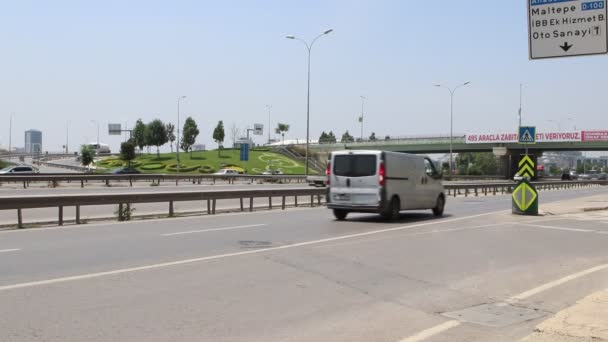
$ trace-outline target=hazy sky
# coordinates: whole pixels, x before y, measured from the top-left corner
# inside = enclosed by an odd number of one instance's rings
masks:
[[[134,1],[45,1],[0,1],[0,69],[0,145],[8,145],[8,117],[13,112],[13,146],[23,146],[23,132],[31,127],[43,130],[43,150],[61,150],[68,125],[71,150],[83,142],[96,140],[96,119],[101,126],[101,140],[116,150],[121,138],[107,136],[107,124],[115,121],[131,126],[137,118],[176,121],[177,96],[189,96],[182,104],[182,120],[192,114],[202,131],[197,141],[213,148],[212,131],[218,120],[224,120],[227,128],[236,122],[242,129],[258,122],[268,126],[267,103],[272,105],[272,127],[279,121],[292,125],[286,138],[304,138],[306,113],[306,52],[302,43],[284,38],[290,33],[308,40],[330,27],[336,31],[316,42],[312,56],[311,136],[316,139],[322,130],[332,130],[339,136],[347,129],[357,137],[359,133],[360,94],[367,97],[365,135],[375,132],[379,136],[449,134],[449,93],[432,85],[438,83],[453,86],[469,80],[471,85],[457,91],[455,105],[455,131],[464,133],[516,129],[520,82],[524,82],[524,123],[537,125],[540,130],[557,130],[559,120],[563,129],[608,128],[606,85],[608,56],[528,61],[526,2],[522,1],[441,0],[437,1],[346,1],[317,0],[297,1]],[[266,134],[256,140],[262,144],[267,138]]]

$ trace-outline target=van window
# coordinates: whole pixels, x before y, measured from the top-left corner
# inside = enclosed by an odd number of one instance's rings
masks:
[[[425,171],[428,176],[434,176],[437,174],[434,166],[432,162],[427,158],[426,157],[424,161],[425,163]]]
[[[372,176],[376,174],[377,155],[338,155],[334,157],[334,174],[338,176],[351,177],[361,177]]]

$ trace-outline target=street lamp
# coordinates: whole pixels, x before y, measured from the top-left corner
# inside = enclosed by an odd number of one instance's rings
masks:
[[[364,96],[360,96],[361,100],[361,116],[359,120],[361,124],[361,134],[360,139],[362,143],[363,141],[363,130],[364,112],[364,102],[366,99],[366,97]]]
[[[447,89],[450,93],[451,110],[450,111],[450,150],[449,171],[450,177],[453,173],[453,106],[454,94],[457,89],[461,87],[463,87],[471,83],[472,82],[466,82],[464,83],[459,85],[454,88],[450,88],[440,84],[434,86],[438,87],[442,87]]]
[[[181,100],[186,98],[186,96],[179,96],[177,100],[177,137],[176,156],[177,164],[176,169],[177,167],[177,171],[179,174],[180,160],[179,153],[180,145],[179,147],[180,141],[180,102]]]
[[[314,38],[310,44],[304,40],[292,35],[285,36],[288,39],[299,40],[306,46],[308,53],[307,92],[307,113],[306,136],[306,142],[305,165],[305,176],[308,176],[309,170],[309,145],[310,141],[309,137],[310,129],[309,131],[310,125],[310,77],[311,55],[311,50],[314,44],[319,38],[332,32],[334,29],[328,29],[321,34]]]
[[[272,105],[266,105],[266,108],[268,112],[268,145],[270,145],[271,141],[271,113]]]

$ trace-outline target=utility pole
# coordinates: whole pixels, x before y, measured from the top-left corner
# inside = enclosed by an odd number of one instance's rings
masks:
[[[13,114],[12,112],[10,116],[9,127],[9,154],[13,153],[12,152],[12,118]]]
[[[520,83],[519,101],[519,109],[518,113],[519,119],[519,127],[523,126],[522,125],[522,99],[523,83]]]
[[[361,100],[361,116],[359,120],[361,124],[361,132],[360,139],[362,143],[363,141],[363,131],[364,113],[364,103],[366,99],[366,97],[364,96],[360,96]]]

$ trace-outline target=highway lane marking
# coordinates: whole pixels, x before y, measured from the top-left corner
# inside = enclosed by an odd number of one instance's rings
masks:
[[[520,301],[563,284],[570,281],[580,278],[587,275],[607,269],[608,269],[608,264],[603,264],[572,274],[551,282],[542,285],[509,298],[506,302],[511,302]]]
[[[439,334],[445,331],[461,325],[461,322],[456,320],[451,320],[432,327],[428,329],[424,330],[420,332],[415,335],[405,338],[398,342],[417,342],[425,340],[431,337]]]
[[[17,251],[21,251],[21,249],[16,248],[14,249],[10,249],[0,250],[0,253],[13,252]]]
[[[329,242],[349,239],[357,237],[368,236],[418,227],[428,226],[445,223],[456,222],[505,212],[505,210],[451,219],[446,219],[405,226],[389,228],[361,233],[340,236],[291,244],[287,245],[237,252],[216,255],[175,261],[148,265],[87,274],[21,283],[10,285],[0,286],[0,292],[4,291],[62,283],[66,282],[83,280],[134,272],[164,268],[174,266],[203,262],[240,256],[258,254],[273,251],[277,251]]]
[[[608,269],[608,264],[602,264],[561,278],[539,286],[511,297],[502,302],[497,304],[499,306],[504,306],[521,301],[528,298],[554,288],[563,284],[600,271]],[[400,342],[405,342],[422,341],[445,331],[460,325],[459,321],[448,321],[436,326],[424,330],[417,334],[399,341]],[[449,322],[458,322],[459,324],[451,323]]]
[[[187,231],[181,232],[169,233],[159,234],[162,236],[169,236],[182,235],[199,233],[210,232],[218,231],[231,230],[249,228],[264,226],[268,225],[266,224],[251,224],[253,225],[248,225],[229,227],[221,228],[217,228],[198,230]]]
[[[569,231],[578,232],[582,232],[586,233],[595,232],[594,230],[583,229],[575,228],[561,227],[544,225],[532,224],[524,223],[523,225],[525,226],[539,228],[557,230]]]
[[[361,240],[344,242],[340,243],[328,244],[312,247],[316,249],[329,248],[370,242],[384,241],[383,240],[414,236],[436,234],[436,233],[451,232],[478,229],[495,227],[514,224],[509,222],[507,223],[503,223],[489,224],[469,227],[455,228],[444,229],[440,229],[429,231],[414,233],[407,233],[389,237],[384,237],[372,239]]]
[[[279,214],[283,214],[287,212],[294,212],[318,210],[322,209],[326,212],[329,213],[325,207],[299,207],[295,208],[288,208],[284,210],[261,210],[250,212],[244,212],[224,213],[216,215],[204,215],[175,217],[170,219],[165,217],[163,218],[136,220],[120,222],[116,221],[111,221],[95,223],[91,223],[58,227],[56,226],[37,228],[20,229],[4,230],[0,230],[0,234],[42,232],[59,232],[73,229],[96,228],[110,228],[119,225],[129,225],[127,224],[137,225],[141,224],[144,228],[149,223],[180,221],[206,219],[220,219],[227,217],[250,215]],[[158,214],[166,215],[166,211]],[[87,218],[83,217],[83,221]]]

